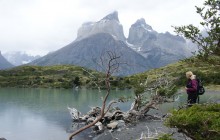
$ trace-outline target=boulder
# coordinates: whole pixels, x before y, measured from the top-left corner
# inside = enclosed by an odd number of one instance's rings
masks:
[[[103,124],[100,122],[97,122],[95,125],[96,127],[97,125],[99,130],[103,130]]]
[[[117,121],[118,123],[117,128],[121,128],[125,127],[125,121],[123,120],[119,120]]]
[[[108,124],[107,123],[107,128],[112,129],[116,129],[118,124],[118,123],[119,122],[116,121],[112,122]]]

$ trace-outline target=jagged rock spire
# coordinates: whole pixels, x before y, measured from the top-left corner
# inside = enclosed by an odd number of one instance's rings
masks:
[[[156,38],[155,33],[156,33],[150,25],[146,24],[145,20],[144,18],[140,18],[142,19],[138,19],[134,24],[132,24],[129,30],[128,42],[132,44],[141,45],[144,41],[149,39],[150,38],[154,38],[154,39]]]
[[[145,19],[143,18],[139,19],[131,26],[134,27],[141,27],[145,29],[146,30],[153,30],[153,29],[150,25],[146,24]]]
[[[115,20],[119,22],[118,13],[119,12],[115,11],[111,13],[103,18],[102,20]]]
[[[116,11],[112,12],[114,13],[109,14],[100,20],[96,22],[88,22],[83,24],[78,30],[77,36],[77,40],[79,40],[88,37],[97,33],[106,33],[110,34],[116,38],[117,39],[124,41],[126,40],[125,35],[124,37],[123,27],[120,23],[118,17],[118,12]]]

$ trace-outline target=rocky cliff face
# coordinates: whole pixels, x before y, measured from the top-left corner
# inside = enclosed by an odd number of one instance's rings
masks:
[[[115,39],[113,36],[107,33],[96,33],[98,34],[94,34],[89,37],[83,39],[70,44],[55,52],[47,55],[43,57],[32,62],[31,64],[38,65],[48,65],[67,64],[71,64],[81,66],[100,71],[103,71],[106,66],[105,65],[108,62],[105,60],[109,58],[104,54],[109,51],[110,51],[117,54],[121,58],[117,61],[121,63],[124,63],[119,66],[119,71],[113,75],[118,75],[122,76],[129,75],[141,72],[143,72],[151,68],[149,61],[147,60],[142,56],[127,46],[123,41]],[[105,64],[103,66],[100,57],[104,57],[103,62]]]
[[[138,20],[132,25],[131,26],[129,30],[129,34],[128,39],[127,38],[128,43],[136,45],[142,45],[142,43],[146,40],[151,40],[156,38],[156,36],[157,32],[153,30],[153,29],[150,25],[146,24],[145,20],[142,18]]]
[[[117,12],[114,12],[102,18],[100,21],[94,22],[89,22],[85,23],[79,28],[76,40],[64,47],[60,49],[34,61],[29,64],[40,65],[47,65],[70,64],[77,65],[101,71],[104,69],[100,67],[100,58],[108,51],[115,52],[122,57],[120,57],[120,62],[128,64],[120,66],[120,69],[116,75],[124,76],[146,71],[146,70],[158,67],[164,66],[168,64],[190,56],[191,52],[186,48],[187,44],[183,38],[173,35],[169,33],[159,33],[154,30],[151,26],[147,24],[143,18],[136,21],[131,27],[129,31],[128,39],[126,39],[123,32],[123,28],[119,21]]]
[[[78,30],[77,36],[77,40],[79,40],[90,36],[99,33],[107,33],[112,35],[117,39],[124,41],[125,41],[125,35],[124,37],[123,27],[120,23],[118,17],[118,12],[114,12],[108,15],[99,21],[97,22],[88,22],[83,24]]]
[[[1,51],[0,52],[0,69],[5,69],[13,67],[14,66],[10,63],[2,56]]]
[[[154,30],[153,29],[150,25],[146,24],[144,19],[139,19],[130,27],[128,40],[126,41],[132,46],[131,48],[138,52],[143,56],[149,60],[150,60],[154,67],[159,67],[164,66],[170,63],[172,63],[181,59],[191,56],[191,51],[186,47],[187,45],[186,41],[181,37],[173,35],[168,32],[164,33],[159,33]]]

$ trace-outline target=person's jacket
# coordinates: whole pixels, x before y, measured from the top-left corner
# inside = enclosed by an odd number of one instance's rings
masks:
[[[188,79],[187,86],[186,84],[187,90],[186,89],[187,93],[187,94],[192,93],[196,93],[197,91],[197,80],[196,80],[194,75],[193,74],[192,78]]]

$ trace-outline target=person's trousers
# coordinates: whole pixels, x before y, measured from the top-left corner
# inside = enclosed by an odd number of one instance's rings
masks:
[[[195,104],[197,100],[197,94],[195,93],[188,93],[188,99],[187,100],[188,104]]]

